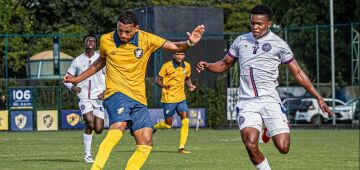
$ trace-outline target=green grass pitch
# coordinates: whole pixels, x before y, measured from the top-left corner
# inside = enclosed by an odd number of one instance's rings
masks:
[[[227,130],[219,130],[201,129],[198,131],[191,129],[189,134],[187,149],[193,152],[187,155],[176,154],[179,138],[179,129],[174,130],[159,130],[154,136],[154,148],[143,168],[151,170],[163,169],[186,170],[230,170],[234,169],[247,170],[256,169],[250,162],[239,135],[239,131],[235,129]],[[359,170],[359,130],[302,130],[294,129],[291,133],[291,148],[289,153],[285,155],[280,154],[276,149],[271,142],[268,144],[260,144],[260,148],[269,161],[272,169],[279,170],[355,170]],[[82,131],[59,131],[55,132],[0,132],[0,170],[49,170],[90,169],[90,165],[84,163],[83,156]],[[124,169],[127,161],[130,157],[135,147],[134,140],[127,131],[125,135],[118,145],[113,151],[104,169]],[[99,145],[106,134],[106,130],[100,135],[94,135],[92,152],[94,158]]]

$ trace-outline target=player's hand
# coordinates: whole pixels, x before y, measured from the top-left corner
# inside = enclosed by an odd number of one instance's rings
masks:
[[[199,73],[200,73],[208,67],[208,63],[204,61],[201,61],[197,64],[196,69],[198,72]]]
[[[188,38],[189,41],[194,44],[197,44],[200,40],[205,30],[205,26],[204,25],[200,25],[196,27],[191,33],[187,32]]]
[[[191,85],[189,88],[189,91],[192,92],[196,89],[196,86],[195,85]]]
[[[77,93],[77,94],[81,92],[81,88],[79,87],[72,86],[71,89],[73,92]]]
[[[76,79],[77,78],[71,75],[67,74],[64,76],[63,82],[66,83],[78,83]]]
[[[104,92],[106,91],[104,91],[98,95],[98,98],[101,100],[105,99],[104,98]]]
[[[320,108],[323,112],[324,113],[328,115],[330,117],[335,115],[334,112],[331,111],[323,99],[319,99],[321,100],[318,100],[318,103]]]

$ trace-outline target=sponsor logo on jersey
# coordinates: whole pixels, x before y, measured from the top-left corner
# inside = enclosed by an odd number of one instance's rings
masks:
[[[120,115],[124,112],[125,108],[123,107],[117,109],[117,114]]]
[[[20,129],[23,129],[25,126],[27,122],[27,117],[25,115],[21,114],[17,115],[15,118],[15,122],[16,126]]]
[[[78,114],[72,113],[68,115],[67,116],[67,121],[71,126],[75,126],[79,121],[80,120],[80,116]]]
[[[116,55],[116,52],[115,51],[111,51],[110,54],[111,55]]]

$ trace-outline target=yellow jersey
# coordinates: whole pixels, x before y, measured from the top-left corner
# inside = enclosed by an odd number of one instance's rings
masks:
[[[120,39],[115,31],[102,35],[100,42],[100,57],[106,58],[106,76],[105,80],[106,84],[105,99],[116,92],[120,92],[142,104],[147,105],[147,101],[145,87],[145,77],[148,60],[153,52],[162,47],[166,40],[153,34],[139,30],[128,43],[121,42]]]
[[[163,78],[163,84],[166,85],[170,85],[170,89],[168,90],[164,88],[162,88],[162,95],[161,102],[166,103],[174,103],[182,101],[186,99],[184,85],[185,87],[185,79],[190,78],[191,72],[191,67],[189,63],[184,61],[184,62],[178,65],[174,60],[171,60],[171,61],[164,63],[158,75]]]

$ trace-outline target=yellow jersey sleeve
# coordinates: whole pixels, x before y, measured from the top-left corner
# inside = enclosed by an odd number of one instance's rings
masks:
[[[104,35],[102,35],[100,39],[100,49],[99,54],[100,52],[100,57],[105,58],[106,58],[106,53],[103,43],[104,45],[104,38],[105,40]]]
[[[161,48],[166,41],[166,40],[156,35],[149,33],[146,35],[148,36],[147,39],[148,37],[149,47],[150,47],[152,52],[156,51],[157,49]]]
[[[186,72],[186,73],[185,77],[188,78],[191,76],[191,65],[187,62],[185,62],[186,68],[185,66]]]
[[[166,75],[167,68],[167,64],[163,64],[163,65],[160,70],[158,76],[159,74],[159,76],[164,78]]]

